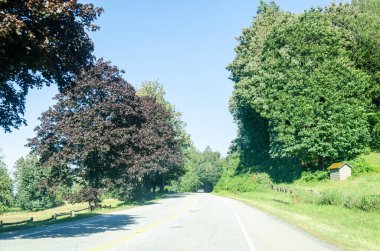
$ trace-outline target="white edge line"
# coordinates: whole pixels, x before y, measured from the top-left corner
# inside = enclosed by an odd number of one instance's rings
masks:
[[[226,201],[222,199],[217,197],[220,200],[230,208],[234,214],[234,215],[237,220],[242,232],[245,239],[249,247],[250,251],[257,251],[257,250],[249,236],[238,214],[234,208]]]

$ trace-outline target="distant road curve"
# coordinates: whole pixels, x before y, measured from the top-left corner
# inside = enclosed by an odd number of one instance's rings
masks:
[[[328,245],[300,230],[241,202],[234,200],[204,193],[188,193],[184,194],[175,194],[151,204],[126,210],[111,213],[86,219],[0,234],[0,250],[5,251],[58,250],[99,250],[147,250],[151,251],[186,250],[229,250],[233,251],[280,250],[339,250],[336,248]]]

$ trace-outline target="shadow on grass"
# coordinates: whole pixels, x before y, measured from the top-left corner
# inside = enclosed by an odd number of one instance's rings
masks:
[[[285,201],[276,199],[272,199],[273,201],[283,204],[290,205],[290,203]]]

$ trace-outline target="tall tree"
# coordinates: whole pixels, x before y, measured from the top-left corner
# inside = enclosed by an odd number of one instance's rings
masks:
[[[292,22],[277,28],[273,33],[268,36],[263,52],[262,71],[251,81],[255,88],[248,95],[262,99],[259,103],[253,105],[263,116],[269,119],[271,142],[270,154],[274,157],[297,157],[303,163],[311,166],[316,165],[323,167],[328,163],[334,160],[350,158],[363,152],[369,141],[368,121],[365,114],[370,104],[367,94],[370,87],[368,74],[356,68],[352,60],[349,40],[346,39],[344,31],[333,26],[321,10],[310,10],[299,16]]]
[[[39,210],[52,207],[56,205],[54,190],[49,188],[48,180],[51,172],[51,168],[44,168],[40,166],[37,156],[33,154],[31,154],[25,157],[22,157],[16,161],[15,168],[15,175],[17,192],[16,199],[18,206],[25,210]]]
[[[370,78],[366,72],[356,67],[353,58],[350,41],[343,28],[334,25],[321,9],[312,9],[300,15],[293,15],[280,12],[275,4],[260,3],[259,12],[250,29],[244,31],[237,49],[237,56],[233,63],[228,67],[236,84],[232,101],[233,112],[243,129],[239,131],[248,135],[249,130],[259,130],[247,122],[247,113],[263,119],[250,119],[254,124],[268,127],[260,133],[269,135],[269,153],[272,159],[296,158],[301,165],[323,167],[332,160],[349,158],[361,153],[368,144],[370,138],[366,113],[371,105],[367,94],[370,89]]]
[[[134,166],[137,161],[136,157],[141,143],[139,131],[145,120],[138,98],[133,87],[122,78],[120,70],[106,62],[98,60],[94,66],[88,70],[83,70],[79,76],[73,88],[56,96],[57,103],[41,116],[41,125],[36,128],[37,136],[30,140],[29,144],[36,153],[41,157],[40,161],[46,165],[53,167],[53,173],[63,176],[79,176],[86,186],[94,188],[101,188],[104,184],[105,178],[115,182],[122,179],[127,173],[128,168]]]
[[[172,180],[178,179],[183,173],[183,162],[179,144],[176,138],[176,132],[171,123],[169,123],[171,115],[162,105],[157,102],[155,98],[148,96],[140,97],[141,107],[146,120],[139,131],[141,140],[140,149],[138,155],[140,160],[134,167],[129,169],[129,181],[124,184],[132,190],[128,196],[137,198],[142,197],[151,192],[155,192],[158,187],[162,192],[165,185],[169,184]]]
[[[3,157],[1,154],[1,148],[0,151],[0,213],[4,211],[8,208],[12,206],[13,200],[12,185],[12,181],[8,173],[7,168],[4,162],[3,161]]]
[[[184,153],[191,148],[192,144],[190,137],[185,130],[186,124],[182,119],[182,113],[176,110],[174,105],[165,99],[165,94],[164,86],[157,81],[144,81],[140,87],[137,91],[137,95],[143,97],[147,96],[152,97],[156,100],[156,102],[163,106],[170,115],[168,119],[169,122],[175,130],[176,134],[176,138],[180,145],[182,153]]]
[[[77,182],[82,182],[84,187],[93,189],[82,190],[86,193],[96,193],[96,189],[111,187],[118,189],[118,194],[125,198],[137,198],[152,188],[162,187],[181,173],[182,159],[174,128],[169,122],[170,113],[152,97],[138,97],[133,87],[124,80],[119,69],[102,60],[98,60],[92,68],[83,70],[72,89],[56,96],[57,104],[42,114],[40,126],[36,128],[37,136],[30,140],[29,144],[40,157],[43,164],[53,167],[52,175],[59,177],[78,177]]]
[[[258,110],[253,108],[252,103],[261,101],[259,98],[253,99],[248,95],[248,91],[253,88],[251,81],[261,70],[263,49],[268,35],[277,27],[287,23],[294,18],[291,14],[281,11],[278,5],[273,2],[267,3],[261,0],[257,13],[253,21],[251,27],[243,29],[242,33],[238,38],[239,45],[235,48],[236,56],[232,63],[226,67],[231,73],[230,79],[235,82],[234,89],[230,102],[230,110],[238,127],[238,138],[232,143],[231,150],[240,152],[240,160],[239,171],[245,171],[255,166],[268,166],[271,160],[269,153],[270,148],[269,125],[268,119],[263,116]]]
[[[0,7],[0,126],[6,131],[11,131],[11,128],[17,128],[26,122],[22,116],[25,109],[25,98],[30,88],[40,88],[45,84],[56,83],[61,91],[72,85],[73,81],[81,68],[89,66],[93,60],[92,52],[94,47],[86,31],[94,31],[99,28],[93,23],[103,10],[90,4],[82,4],[75,0],[56,0],[52,1],[42,0],[0,0]]]
[[[332,4],[326,8],[326,14],[335,26],[344,29],[347,37],[351,43],[352,56],[356,67],[364,71],[371,76],[370,83],[371,87],[369,93],[372,102],[372,106],[367,115],[369,119],[371,136],[371,146],[375,149],[380,150],[380,32],[380,2],[377,0],[355,0],[351,3]]]

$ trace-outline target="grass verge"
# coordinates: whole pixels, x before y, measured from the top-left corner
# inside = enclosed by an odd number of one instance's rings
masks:
[[[351,250],[380,250],[380,214],[376,212],[366,212],[354,209],[348,209],[340,206],[328,205],[319,205],[304,203],[297,201],[297,198],[291,195],[277,192],[262,188],[252,192],[234,193],[223,191],[217,193],[217,194],[228,197],[237,199],[270,213],[303,229],[320,239],[344,249]]]
[[[10,212],[0,215],[0,220],[7,223],[16,222],[22,221],[33,217],[34,222],[26,224],[15,225],[7,226],[0,227],[0,233],[5,232],[16,230],[29,228],[38,226],[54,224],[76,220],[82,219],[115,211],[123,210],[138,206],[154,203],[154,201],[158,200],[166,196],[166,194],[162,194],[156,196],[149,200],[139,203],[131,203],[125,202],[115,199],[106,199],[102,201],[102,206],[109,206],[112,208],[99,208],[92,211],[88,210],[82,211],[77,213],[74,217],[66,216],[61,216],[56,220],[46,220],[51,218],[52,215],[56,213],[69,212],[69,211],[82,209],[88,207],[87,203],[66,204],[62,206],[39,211],[34,212],[28,211]]]

